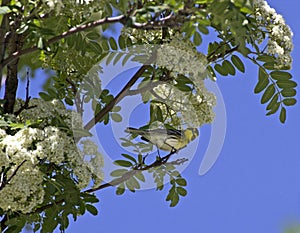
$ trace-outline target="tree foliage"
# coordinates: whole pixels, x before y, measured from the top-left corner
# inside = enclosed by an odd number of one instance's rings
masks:
[[[213,122],[214,115],[215,95],[206,90],[204,79],[209,78],[216,82],[217,76],[232,76],[248,71],[244,63],[247,59],[257,67],[258,73],[254,93],[261,93],[261,103],[266,105],[267,116],[278,113],[281,123],[286,122],[287,108],[296,104],[296,83],[288,71],[291,67],[292,33],[282,17],[263,0],[196,0],[192,1],[156,0],[138,0],[134,1],[114,0],[97,1],[87,0],[48,0],[22,1],[2,0],[0,8],[0,76],[5,82],[5,93],[0,105],[0,197],[7,202],[0,207],[1,227],[2,232],[20,232],[28,223],[33,226],[34,231],[51,232],[58,226],[62,233],[68,227],[70,215],[75,219],[89,211],[94,216],[98,212],[94,205],[98,200],[94,193],[108,187],[115,186],[117,196],[128,190],[134,192],[141,188],[141,183],[146,181],[145,172],[152,176],[158,191],[168,186],[169,190],[166,200],[174,207],[181,197],[187,196],[186,181],[177,170],[178,166],[184,163],[185,159],[169,160],[175,152],[171,151],[163,157],[159,156],[150,163],[146,163],[146,153],[152,150],[152,145],[132,142],[132,138],[122,138],[122,147],[133,147],[136,154],[122,154],[114,163],[118,168],[111,172],[112,181],[105,183],[102,175],[103,159],[96,146],[88,139],[95,124],[107,124],[111,121],[122,122],[121,107],[117,104],[127,96],[141,95],[143,103],[149,107],[150,115],[142,128],[147,129],[154,125],[169,129],[196,127]],[[124,67],[130,60],[141,64],[139,69],[116,95],[111,94],[111,90],[102,87],[103,73],[103,60],[105,65],[121,63]],[[32,99],[29,92],[30,78],[27,70],[34,72],[42,67],[48,77],[39,99]],[[26,99],[17,100],[18,80],[27,71]],[[81,121],[86,103],[90,103],[93,110],[92,119],[84,125]],[[203,37],[209,34],[213,36],[207,47],[202,43]],[[81,150],[75,150],[77,142],[81,143]],[[76,109],[76,114],[67,109],[72,106]],[[20,187],[21,182],[29,182],[27,186]]]

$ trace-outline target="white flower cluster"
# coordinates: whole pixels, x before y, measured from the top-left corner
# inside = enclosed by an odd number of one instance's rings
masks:
[[[216,103],[216,99],[214,94],[207,91],[202,80],[199,84],[194,93],[186,92],[181,91],[172,84],[162,84],[154,88],[157,100],[165,104],[159,104],[164,114],[172,114],[171,119],[173,120],[177,120],[178,124],[186,124],[188,127],[197,128],[204,124],[212,122],[214,118],[215,114],[213,108]],[[199,85],[202,81],[201,87]]]
[[[177,115],[177,121],[188,125],[188,127],[194,127],[196,128],[206,123],[209,123],[213,121],[214,117],[213,107],[216,103],[215,95],[207,90],[204,84],[204,80],[207,76],[206,70],[207,62],[206,56],[196,50],[193,44],[189,41],[185,39],[179,34],[175,34],[169,43],[163,44],[158,50],[156,64],[161,67],[164,67],[171,71],[171,76],[174,77],[176,84],[176,79],[182,75],[188,77],[194,84],[194,90],[191,92],[185,92],[180,90],[172,83],[165,83],[157,86],[154,90],[156,94],[156,98],[161,102],[168,106],[168,109],[165,109],[164,105],[159,106],[165,114],[169,113],[171,108],[174,112],[172,119],[175,119],[174,115]]]
[[[0,207],[5,211],[19,211],[23,213],[29,213],[40,204],[43,202],[45,193],[43,188],[45,180],[44,175],[39,168],[39,164],[43,164],[53,163],[57,165],[62,165],[73,173],[76,179],[78,188],[81,189],[85,188],[90,184],[93,179],[93,185],[99,185],[103,179],[103,174],[102,169],[104,164],[102,155],[98,152],[97,147],[92,141],[83,139],[81,143],[83,146],[77,147],[73,139],[68,134],[56,127],[52,126],[47,126],[42,129],[26,127],[23,128],[13,135],[7,134],[5,130],[0,129],[0,173],[7,169],[6,177],[11,180],[0,190]],[[49,115],[53,114],[54,109],[48,106],[57,102],[56,113],[65,116],[71,117],[68,111],[56,101],[49,103],[39,100],[37,100],[40,117],[46,117],[46,110]],[[22,112],[23,116],[29,117],[38,118],[38,114],[32,109]],[[39,106],[44,102],[45,106]]]
[[[77,113],[73,111],[67,110],[66,109],[63,103],[59,100],[45,101],[41,99],[35,98],[34,98],[30,100],[30,106],[34,107],[21,112],[20,117],[22,121],[29,120],[33,122],[41,119],[44,120],[44,124],[51,124],[51,120],[56,117],[59,116],[70,129],[73,128],[82,128],[82,121],[81,116]],[[15,108],[16,110],[20,108],[21,104],[23,104],[23,100],[18,99]]]
[[[164,67],[173,72],[170,74],[175,77],[181,74],[186,76],[190,78],[195,84],[197,86],[199,81],[201,87],[201,81],[205,79],[207,75],[206,72],[207,60],[205,55],[197,51],[193,45],[191,41],[184,39],[182,35],[176,33],[172,38],[170,42],[164,44],[158,49],[157,53],[157,57],[156,64],[161,67]]]
[[[284,18],[279,14],[275,10],[275,9],[270,7],[266,1],[262,0],[255,0],[254,3],[255,13],[255,17],[259,26],[261,27],[261,30],[266,29],[268,32],[268,54],[272,55],[276,57],[277,67],[278,69],[286,67],[291,67],[292,60],[291,53],[293,47],[292,36],[293,38],[293,33],[290,28],[285,22]],[[264,38],[263,38],[262,34],[258,35],[258,41],[262,42]]]

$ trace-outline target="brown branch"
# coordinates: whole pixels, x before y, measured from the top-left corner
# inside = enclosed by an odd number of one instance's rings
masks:
[[[29,102],[31,98],[31,96],[29,96],[29,86],[30,84],[29,71],[27,71],[27,78],[26,91],[26,95],[24,104],[22,104],[19,110],[14,113],[15,116],[18,116],[23,110],[33,108],[31,107],[33,106],[29,107]]]
[[[104,108],[91,119],[84,127],[86,130],[90,130],[96,123],[101,121],[103,117],[111,111],[113,107],[125,97],[127,92],[136,82],[147,68],[150,68],[150,64],[153,62],[156,55],[155,52],[149,59],[146,63],[147,64],[140,67],[140,68],[128,82],[123,88],[115,97],[111,102],[107,104]]]
[[[148,165],[142,167],[141,165],[138,165],[131,170],[127,172],[120,177],[113,180],[107,183],[105,183],[95,188],[92,188],[85,191],[85,192],[89,193],[104,189],[105,188],[118,185],[124,182],[134,176],[136,173],[148,170],[155,167],[168,164],[167,162],[172,155],[178,152],[178,150],[172,150],[169,154],[163,157],[158,159],[152,163]],[[175,161],[169,163],[171,164],[182,164],[183,160],[181,158],[180,161]]]
[[[49,45],[57,42],[62,39],[72,35],[79,32],[102,25],[106,23],[125,22],[123,21],[127,18],[126,17],[125,15],[121,15],[119,16],[101,19],[96,21],[92,22],[79,26],[74,27],[67,31],[57,36],[55,36],[48,40],[47,44]],[[10,56],[2,61],[0,65],[0,69],[1,69],[16,59],[23,55],[40,50],[37,46],[33,46],[29,48],[28,48],[18,51],[15,52]]]
[[[16,174],[18,171],[27,160],[24,160],[22,163],[17,166],[17,168],[16,168],[8,179],[4,181],[4,180],[2,181],[0,187],[0,191],[9,183]]]

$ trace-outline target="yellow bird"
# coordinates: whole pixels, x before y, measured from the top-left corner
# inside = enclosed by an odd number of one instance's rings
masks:
[[[138,129],[130,127],[129,127],[124,131],[133,135],[140,135],[142,140],[149,142],[154,145],[158,148],[162,150],[169,151],[177,151],[185,147],[192,141],[197,137],[199,136],[199,132],[197,128],[188,128],[184,130],[166,129]]]

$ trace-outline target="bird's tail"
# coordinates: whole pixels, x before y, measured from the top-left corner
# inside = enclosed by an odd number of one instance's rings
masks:
[[[141,134],[145,131],[131,127],[128,127],[125,131],[125,132],[133,134]]]

